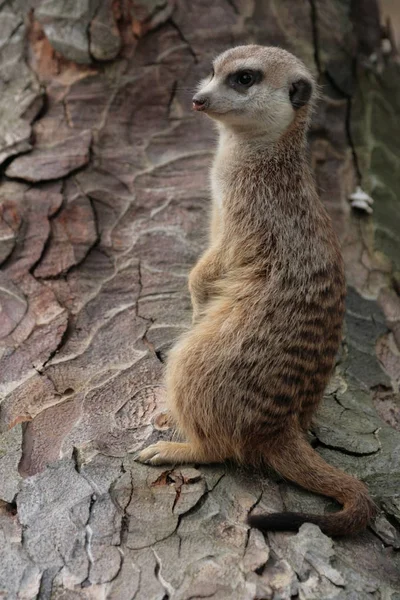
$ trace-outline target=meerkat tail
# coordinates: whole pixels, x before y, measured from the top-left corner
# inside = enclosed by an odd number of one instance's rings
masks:
[[[296,438],[275,454],[267,457],[268,463],[279,473],[286,478],[313,492],[334,498],[343,505],[343,509],[335,513],[322,515],[288,512],[265,515],[249,515],[248,522],[250,526],[265,531],[297,531],[302,524],[307,522],[318,525],[325,534],[332,536],[344,535],[360,531],[366,527],[376,514],[377,509],[369,495],[366,486],[359,480],[326,463],[322,458],[299,433]]]

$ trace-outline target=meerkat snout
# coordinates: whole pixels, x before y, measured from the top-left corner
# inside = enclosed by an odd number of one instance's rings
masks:
[[[207,109],[209,103],[209,99],[203,96],[197,95],[195,95],[192,100],[193,108],[194,110],[199,111],[203,111]]]
[[[193,106],[194,110],[203,112],[223,126],[244,134],[261,135],[275,141],[298,116],[299,110],[303,108],[308,114],[308,107],[312,102],[315,85],[312,76],[301,61],[286,51],[278,48],[270,48],[253,45],[235,47],[223,53],[214,61],[210,75],[200,83],[198,91],[193,98]]]

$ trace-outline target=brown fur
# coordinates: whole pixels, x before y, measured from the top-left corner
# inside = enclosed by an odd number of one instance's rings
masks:
[[[376,510],[363,483],[326,463],[307,443],[305,434],[332,372],[340,343],[344,310],[345,280],[339,244],[326,211],[318,198],[306,156],[306,134],[313,100],[295,111],[289,100],[289,84],[304,77],[315,87],[311,76],[301,62],[283,50],[253,46],[231,49],[216,60],[214,78],[202,84],[200,93],[207,94],[208,112],[220,125],[220,143],[212,171],[213,211],[209,247],[191,272],[189,283],[194,311],[194,324],[169,353],[166,376],[168,402],[179,429],[188,443],[160,442],[142,451],[138,459],[153,464],[168,462],[213,462],[233,458],[241,463],[268,463],[285,477],[315,492],[336,498],[344,507],[341,512],[324,516],[291,514],[250,517],[250,523],[260,528],[295,529],[304,521],[316,522],[326,533],[338,535],[358,531],[366,526]],[[226,76],[243,66],[263,69],[263,81],[236,101],[235,90],[226,90]]]

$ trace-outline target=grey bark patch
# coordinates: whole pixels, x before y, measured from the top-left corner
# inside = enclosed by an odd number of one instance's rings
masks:
[[[0,499],[11,504],[19,490],[22,479],[18,471],[18,466],[21,459],[22,453],[21,445],[22,441],[22,435],[21,424],[0,435]]]

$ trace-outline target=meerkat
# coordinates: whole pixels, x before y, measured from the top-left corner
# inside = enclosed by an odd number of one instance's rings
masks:
[[[193,101],[193,108],[208,115],[217,123],[219,142],[211,172],[212,210],[209,246],[190,274],[189,283],[193,306],[193,326],[170,351],[166,368],[167,401],[178,429],[187,442],[161,441],[141,451],[138,461],[155,465],[167,463],[209,463],[233,459],[241,463],[269,465],[282,476],[313,492],[335,498],[344,507],[336,513],[321,515],[294,513],[248,516],[249,525],[264,530],[296,530],[305,522],[315,523],[328,535],[352,534],[366,527],[375,514],[375,506],[362,482],[326,463],[307,441],[306,434],[334,367],[341,339],[345,294],[344,268],[338,241],[327,213],[318,196],[307,158],[306,135],[316,94],[314,79],[303,63],[284,49],[249,45],[230,49],[215,59],[210,76],[201,83]]]

